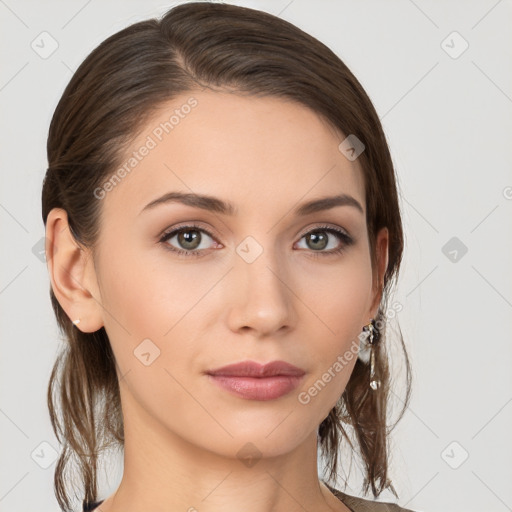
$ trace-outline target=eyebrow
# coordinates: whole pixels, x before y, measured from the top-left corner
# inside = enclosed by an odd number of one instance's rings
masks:
[[[233,203],[227,202],[218,198],[211,196],[193,193],[173,192],[169,192],[154,200],[149,203],[142,209],[140,213],[152,209],[161,204],[174,203],[180,203],[189,206],[202,209],[220,214],[232,216],[237,214],[238,210]],[[340,206],[350,206],[355,208],[364,214],[363,206],[352,196],[345,194],[323,197],[306,202],[296,208],[293,212],[295,216],[305,216],[310,214]]]

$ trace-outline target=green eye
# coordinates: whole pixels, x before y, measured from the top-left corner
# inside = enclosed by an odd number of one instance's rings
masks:
[[[198,249],[203,241],[203,234],[215,241],[212,234],[205,229],[195,224],[190,225],[181,226],[170,231],[164,233],[159,241],[164,244],[165,248],[181,256],[194,256],[199,257],[203,256],[209,252],[207,248]],[[334,228],[330,226],[321,226],[309,231],[301,236],[301,239],[307,238],[309,244],[311,241],[318,246],[310,251],[313,257],[338,255],[345,251],[346,248],[354,244],[354,240],[345,232],[340,229]],[[327,251],[324,250],[328,245],[331,234],[342,244],[338,247]],[[182,248],[171,245],[167,242],[177,235],[177,242]]]

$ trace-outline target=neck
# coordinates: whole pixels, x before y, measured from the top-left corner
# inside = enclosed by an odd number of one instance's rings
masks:
[[[230,445],[235,447],[231,456],[200,447],[166,428],[156,420],[140,410],[133,398],[123,400],[124,424],[124,466],[123,477],[117,491],[100,506],[101,512],[133,512],[143,510],[155,512],[167,512],[177,510],[187,512],[238,512],[247,508],[254,512],[349,511],[318,479],[317,460],[317,433],[313,432],[291,451],[269,457],[265,457],[254,444],[246,440],[240,443],[230,438]]]

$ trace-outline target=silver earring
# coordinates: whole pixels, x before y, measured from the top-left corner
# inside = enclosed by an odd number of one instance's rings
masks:
[[[80,318],[77,319],[72,321],[73,324],[78,325],[79,322],[80,324]]]
[[[369,345],[369,349],[370,353],[368,358],[367,352],[368,348],[366,350],[366,354],[360,357],[363,361],[367,363],[369,358],[370,366],[370,388],[373,390],[377,390],[381,384],[380,380],[376,378],[375,373],[375,356],[376,344],[379,338],[379,333],[375,325],[374,319],[371,319],[369,324],[368,324],[363,327],[363,331],[368,332],[367,340],[364,342]]]

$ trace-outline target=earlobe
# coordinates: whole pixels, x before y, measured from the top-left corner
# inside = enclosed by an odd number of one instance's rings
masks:
[[[48,215],[46,225],[46,260],[52,288],[57,299],[68,316],[72,321],[80,318],[80,324],[74,324],[84,332],[93,332],[103,327],[103,320],[101,308],[101,302],[94,269],[90,255],[90,252],[79,246],[69,228],[67,212],[60,208],[53,208]]]

